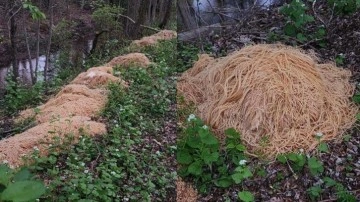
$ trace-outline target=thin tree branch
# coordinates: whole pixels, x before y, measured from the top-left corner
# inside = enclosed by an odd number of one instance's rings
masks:
[[[9,23],[10,20],[20,11],[22,7],[21,6],[18,8],[16,9],[18,10],[13,13],[13,10],[17,7],[17,2],[14,2],[14,4],[12,8],[10,10],[9,8],[9,13],[12,13],[12,14],[9,18],[7,23]]]
[[[130,21],[134,24],[137,22],[128,16],[122,14],[118,14],[118,15],[127,19]],[[155,28],[144,25],[140,25],[140,27],[143,27],[154,31],[158,32],[161,31]]]
[[[315,8],[315,3],[316,5],[317,0],[314,0],[312,4],[312,8],[314,15],[319,21],[325,25],[325,27],[327,27],[327,23],[325,23],[325,21],[319,16],[318,15]]]

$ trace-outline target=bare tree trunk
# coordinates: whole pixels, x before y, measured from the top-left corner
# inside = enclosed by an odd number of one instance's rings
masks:
[[[164,16],[164,12],[163,11],[165,6],[164,5],[164,1],[167,1],[165,0],[160,0],[160,2],[158,6],[159,7],[159,11],[157,15],[157,18],[158,16],[161,20]]]
[[[25,37],[27,49],[28,54],[29,64],[31,79],[31,83],[34,84],[36,83],[33,70],[32,60],[30,48],[29,46],[30,46],[29,44],[27,31],[26,26],[24,29],[25,33]]]
[[[140,25],[144,24],[144,23],[146,20],[147,12],[150,2],[151,1],[146,0],[142,0],[140,5],[138,19],[137,19],[133,30],[132,31],[132,38],[136,38],[140,37],[141,33],[141,29],[142,29]]]
[[[149,2],[148,10],[147,11],[147,15],[145,19],[146,19],[144,23],[147,25],[151,23],[152,10],[152,6],[154,1],[152,0],[148,0]]]
[[[172,0],[166,0],[166,9],[164,17],[162,20],[163,21],[159,24],[159,28],[161,29],[164,29],[168,23],[170,19],[172,7]]]
[[[152,5],[152,7],[150,19],[151,22],[154,22],[156,18],[156,12],[158,5],[158,0],[155,0]]]
[[[16,35],[17,27],[15,19],[15,15],[17,15],[12,11],[11,10],[9,14],[10,16],[10,30],[9,28],[10,34],[9,32],[10,37],[11,49],[13,72],[13,78],[16,83],[18,76],[19,78],[19,70],[17,60],[17,52]]]
[[[36,84],[37,81],[37,75],[39,63],[39,53],[40,49],[39,51],[40,45],[39,46],[40,42],[40,21],[38,18],[37,23],[37,28],[36,33],[37,37],[36,42],[36,58],[35,63],[34,80]]]
[[[190,3],[189,4],[188,0],[179,0],[177,1],[178,19],[178,25],[182,24],[183,26],[182,28],[186,30],[197,28],[197,25],[193,17],[193,14],[191,10]],[[178,28],[179,30],[179,25]]]
[[[54,5],[53,0],[49,0],[50,18],[49,33],[48,44],[46,53],[46,57],[44,71],[44,82],[46,85],[47,81],[47,73],[49,65],[50,52],[51,48],[52,38],[53,17],[53,9]]]
[[[126,11],[126,15],[130,17],[132,19],[136,21],[138,18],[138,13],[141,2],[141,0],[128,0],[127,10]],[[133,29],[135,28],[135,24],[133,22],[126,18],[124,18],[124,30],[125,34],[129,37],[133,36]]]

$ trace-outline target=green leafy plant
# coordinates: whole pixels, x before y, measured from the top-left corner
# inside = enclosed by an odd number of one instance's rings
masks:
[[[248,166],[246,166],[246,157],[244,153],[246,151],[246,147],[242,144],[240,139],[240,135],[234,128],[230,128],[226,130],[225,129],[226,141],[226,155],[231,162],[235,165],[239,165],[237,166],[236,166],[231,177],[235,183],[235,184],[239,184],[240,183],[244,180],[253,176],[253,175]]]
[[[248,191],[242,191],[238,193],[238,198],[242,201],[247,202],[251,202],[255,201],[255,199],[252,193]]]
[[[345,187],[340,183],[336,183],[338,184],[335,184],[336,193],[337,197],[337,201],[342,202],[356,202],[357,200],[355,196],[351,193],[345,189]]]
[[[177,67],[178,67],[180,72],[184,71],[191,67],[193,64],[198,58],[198,53],[200,53],[200,49],[194,45],[190,44],[185,44],[181,42],[179,42],[177,52],[177,59],[178,57],[177,63]]]
[[[329,177],[325,177],[321,180],[323,181],[325,186],[323,187],[320,185],[313,186],[308,189],[307,192],[307,193],[309,197],[312,201],[317,201],[326,188],[334,191],[337,197],[337,200],[335,201],[346,202],[354,202],[356,201],[356,197],[351,193],[345,189],[345,188],[342,184],[337,182],[331,178]]]
[[[243,145],[240,138],[240,134],[233,128],[228,128],[230,129],[225,130],[226,140],[225,138],[226,148],[226,153],[227,157],[231,160],[233,164],[238,165],[241,160],[245,161],[246,157],[244,153],[246,150],[246,149],[245,145]]]
[[[285,26],[284,29],[285,34],[289,36],[295,37],[300,41],[304,41],[308,40],[306,36],[302,33],[304,33],[304,27],[307,23],[315,21],[314,20],[314,18],[310,15],[306,14],[306,13],[308,9],[304,2],[300,0],[293,0],[290,4],[286,4],[282,6],[280,11],[281,13],[282,14],[286,16],[288,21]]]
[[[275,42],[281,39],[281,38],[280,34],[275,32],[276,31],[269,31],[268,36],[267,34],[267,39],[272,42]]]
[[[265,177],[267,173],[265,169],[262,167],[260,168],[258,168],[256,172],[256,175],[260,177]]]
[[[34,176],[30,173],[28,169],[24,168],[18,171],[13,170],[4,164],[0,164],[0,201],[11,201],[16,202],[29,201],[34,200],[40,197],[45,193],[46,189],[44,185],[41,181],[34,180]]]
[[[314,157],[310,157],[308,158],[303,154],[290,153],[286,154],[278,155],[277,160],[283,164],[288,163],[294,171],[297,172],[301,171],[304,167],[306,163],[309,170],[312,175],[316,175],[321,174],[324,170],[322,163]]]
[[[32,17],[32,19],[37,20],[45,19],[46,17],[44,13],[40,11],[40,9],[36,6],[32,4],[33,3],[27,0],[23,1],[25,2],[22,2],[23,6],[23,8],[29,10],[30,13]]]
[[[336,14],[341,15],[347,15],[353,13],[359,9],[360,7],[360,1],[358,0],[327,0],[328,5],[332,8],[334,8]]]
[[[336,65],[340,66],[344,64],[345,56],[344,54],[340,54],[336,56],[335,59]]]
[[[321,140],[321,139],[323,135],[322,133],[317,133],[315,138],[316,138],[319,143],[318,147],[317,148],[319,152],[323,152],[325,153],[329,152],[329,148],[327,144],[328,143],[326,143],[322,141]]]
[[[327,187],[331,187],[337,184],[337,182],[331,178],[327,177],[324,177],[323,180],[325,184]]]
[[[354,202],[356,201],[356,197],[345,189],[345,188],[342,184],[337,182],[331,178],[327,177],[324,177],[323,180],[327,188],[331,188],[331,187],[335,188],[337,199],[337,201],[346,202]]]
[[[314,40],[316,40],[318,45],[323,48],[326,47],[326,43],[325,39],[326,35],[326,30],[323,25],[320,25],[317,30],[316,30],[314,34],[309,34],[310,38],[314,38]]]
[[[315,158],[315,157],[312,157],[308,158],[308,167],[310,171],[311,174],[315,176],[316,175],[317,175],[321,174],[324,170],[324,168],[322,162]]]
[[[312,201],[316,201],[321,195],[321,194],[323,191],[321,187],[319,186],[312,186],[314,187],[309,187],[311,188],[307,189],[307,192],[309,196]]]
[[[283,5],[280,10],[280,13],[286,16],[287,21],[283,29],[285,35],[292,37],[296,39],[295,43],[301,43],[310,42],[315,43],[321,47],[326,47],[326,40],[325,42],[326,35],[326,31],[325,27],[321,25],[315,30],[310,31],[307,29],[311,23],[315,21],[314,17],[308,14],[308,8],[303,0],[294,0],[287,4]],[[285,37],[286,40],[289,37]],[[274,39],[273,35],[269,35],[273,37]]]
[[[328,151],[329,153],[329,149],[327,144],[323,142],[319,142],[321,143],[318,145],[318,151],[327,153]]]
[[[182,167],[179,172],[180,176],[184,177],[187,176],[194,176],[196,180],[203,184],[201,188],[202,191],[205,191],[207,184],[211,183],[212,177],[212,170],[216,168],[214,168],[214,163],[219,161],[219,144],[218,140],[214,137],[206,126],[204,126],[203,122],[192,114],[188,119],[189,127],[186,128],[185,133],[186,134],[183,140],[179,143],[178,148],[177,157],[177,161]]]
[[[199,187],[200,192],[207,192],[211,186],[216,186],[224,188],[228,187],[234,184],[239,184],[248,178],[252,177],[252,173],[250,169],[246,164],[246,158],[243,152],[246,150],[245,146],[241,144],[240,135],[235,129],[228,129],[225,131],[226,137],[225,146],[225,150],[220,150],[219,143],[215,136],[211,132],[208,127],[204,124],[202,120],[191,114],[187,120],[187,126],[184,131],[184,134],[178,143],[177,162],[182,166],[178,172],[181,177],[189,177],[191,176]]]
[[[303,169],[306,162],[306,157],[305,155],[300,153],[301,154],[293,153],[289,153],[287,154],[283,154],[278,156],[277,159],[280,162],[284,164],[288,162],[289,162],[291,166],[294,171],[299,171]]]
[[[352,99],[355,103],[360,104],[360,93],[356,93],[353,97]]]
[[[11,79],[10,75],[6,80],[7,83],[6,88],[4,99],[4,104],[5,112],[9,114],[13,113],[26,107],[38,104],[42,99],[43,93],[43,87],[42,83],[38,82],[34,86],[30,87],[24,86],[15,82]]]
[[[96,28],[101,31],[103,30],[112,31],[121,29],[121,24],[116,21],[119,17],[118,15],[122,13],[123,11],[124,10],[120,7],[115,6],[103,5],[95,10],[92,15],[93,18],[95,23]]]

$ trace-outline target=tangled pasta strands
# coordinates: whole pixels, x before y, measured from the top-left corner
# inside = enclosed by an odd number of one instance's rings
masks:
[[[322,141],[332,140],[337,138],[356,121],[355,116],[358,110],[356,106],[348,99],[353,95],[354,86],[349,83],[351,72],[338,68],[333,64],[318,64],[315,56],[306,54],[297,48],[278,45],[258,45],[246,47],[226,57],[216,60],[206,55],[202,55],[192,68],[185,72],[179,80],[177,88],[180,95],[184,96],[187,101],[195,104],[197,108],[197,115],[209,124],[220,140],[225,140],[224,130],[232,127],[241,132],[241,138],[247,144],[250,151],[262,154],[266,157],[272,158],[279,154],[303,149],[307,151],[313,150],[319,142],[314,136],[317,132],[323,134]]]

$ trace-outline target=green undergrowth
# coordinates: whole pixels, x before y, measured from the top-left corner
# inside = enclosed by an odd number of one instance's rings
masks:
[[[177,66],[182,70],[180,71],[184,71],[190,68],[193,64],[198,58],[198,55],[196,55],[200,52],[200,48],[190,44],[186,44],[179,42],[178,46],[178,50],[177,54],[179,59],[177,62]]]
[[[196,44],[181,42],[179,42],[177,48],[177,55],[178,59],[176,63],[178,67],[178,71],[181,72],[185,71],[193,66],[194,62],[198,60],[198,54],[211,54],[209,55],[214,56],[212,53],[211,45],[209,44]]]
[[[43,182],[34,179],[35,177],[28,169],[24,168],[16,171],[3,164],[4,165],[0,165],[0,201],[34,201],[38,198],[45,193],[45,187]]]
[[[248,159],[244,152],[246,150],[245,146],[241,143],[240,134],[233,129],[232,128],[225,131],[226,137],[225,149],[220,149],[220,143],[207,126],[198,118],[191,114],[188,118],[183,133],[179,139],[178,143],[177,162],[181,166],[178,172],[180,177],[185,178],[192,178],[200,192],[203,193],[210,191],[213,186],[224,188],[227,188],[235,184],[240,184],[245,180],[253,176],[251,169],[246,163]]]
[[[0,128],[0,140],[1,140],[8,137],[15,135],[13,134],[18,134],[23,132],[36,125],[36,121],[34,116],[27,118],[19,122],[11,123],[12,128],[8,130],[4,130],[3,128]]]
[[[42,75],[38,75],[37,81],[34,85],[26,84],[26,85],[19,82],[15,82],[12,78],[12,74],[8,74],[6,78],[6,85],[4,93],[4,96],[0,96],[0,115],[10,117],[14,115],[17,115],[19,111],[29,108],[37,106],[41,103],[47,100],[52,95],[56,94],[61,88],[63,86],[70,82],[77,75],[83,71],[82,69],[71,66],[68,62],[68,58],[61,58],[55,62],[56,71],[56,75],[48,80],[46,83],[41,80]]]
[[[247,149],[241,141],[241,134],[232,128],[228,129],[224,131],[226,138],[222,147],[219,141],[204,122],[191,113],[182,125],[181,134],[178,140],[177,161],[179,165],[178,174],[182,178],[195,184],[199,192],[205,196],[213,191],[223,193],[223,199],[229,199],[226,190],[237,190],[237,200],[242,201],[255,201],[256,197],[256,193],[249,192],[248,182],[254,181],[272,176],[267,173],[266,167],[276,163],[278,167],[283,167],[276,174],[276,181],[269,179],[270,185],[274,191],[280,188],[280,182],[293,178],[301,183],[301,179],[305,177],[322,183],[308,185],[304,194],[309,201],[317,201],[321,199],[323,193],[333,193],[338,201],[356,202],[356,198],[352,192],[348,191],[345,185],[338,181],[329,177],[325,170],[324,164],[321,160],[320,156],[330,152],[328,145],[321,140],[322,134],[318,133],[315,137],[319,142],[316,152],[310,154],[303,151],[289,153],[278,155],[275,162],[267,162],[263,159],[258,159],[253,157],[247,156]],[[348,166],[347,169],[352,170],[353,168]]]
[[[170,104],[175,102],[175,79],[172,75],[177,71],[174,65],[177,59],[173,54],[176,50],[176,41],[165,41],[155,47],[147,48],[143,51],[156,63],[147,68],[132,67],[126,69],[119,67],[114,72],[120,72],[123,79],[129,82],[129,88],[124,88],[118,84],[112,84],[108,85],[109,93],[109,100],[101,115],[108,125],[108,134],[100,137],[92,138],[86,136],[86,130],[82,129],[80,138],[78,143],[72,144],[74,140],[70,137],[65,141],[56,141],[49,147],[49,155],[41,158],[36,151],[29,160],[34,162],[30,165],[30,170],[48,183],[46,192],[39,201],[165,201],[175,194],[176,171],[174,154],[177,146],[169,144],[161,144],[164,137],[163,129],[165,122],[165,118],[168,113]]]
[[[44,88],[43,83],[39,82],[34,85],[35,86],[30,87],[19,84],[11,79],[11,75],[9,76],[8,76],[6,80],[7,84],[6,86],[4,98],[0,100],[0,104],[1,108],[0,113],[2,113],[8,116],[14,114],[18,111],[30,106],[34,106],[43,100],[44,92]]]
[[[282,33],[269,32],[268,39],[274,42],[279,40],[295,46],[296,45],[312,45],[312,46],[320,49],[325,48],[329,45],[329,37],[328,32],[332,33],[329,29],[330,22],[332,19],[345,17],[359,11],[360,5],[360,0],[329,0],[318,2],[311,0],[312,1],[298,0],[293,0],[291,1],[287,1],[284,5],[280,7],[279,12],[284,18],[285,24],[282,28]],[[324,12],[324,16],[320,18],[319,13]],[[336,60],[344,60],[338,57],[337,56]]]

